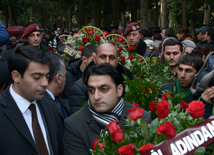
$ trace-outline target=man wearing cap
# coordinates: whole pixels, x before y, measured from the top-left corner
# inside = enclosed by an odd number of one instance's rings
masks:
[[[205,38],[206,31],[211,27],[208,26],[203,26],[199,29],[198,33],[199,32],[197,36],[199,41],[200,42],[196,43],[196,47],[198,47],[202,45],[207,43],[206,39]]]
[[[152,58],[156,61],[158,56],[155,50],[153,49],[147,48],[147,47],[146,43],[142,40],[141,35],[141,30],[139,24],[137,22],[133,22],[129,24],[126,28],[124,34],[125,37],[126,35],[126,38],[129,44],[135,47],[136,48],[135,52],[140,55],[144,57],[145,58],[147,57]]]
[[[207,42],[206,44],[210,46],[212,49],[213,52],[214,50],[214,29],[213,28],[209,28],[206,32],[204,36],[204,37]]]
[[[43,52],[47,52],[48,50],[48,49],[42,42],[42,35],[40,31],[40,29],[38,25],[39,24],[34,24],[30,25],[25,29],[23,37],[24,37],[25,41],[26,41],[24,45],[26,45],[30,44],[30,45],[38,47],[39,50],[40,48]]]
[[[16,46],[17,41],[16,43],[17,40],[16,37],[13,36],[9,38],[9,42],[7,46],[7,50],[12,49],[14,49]]]

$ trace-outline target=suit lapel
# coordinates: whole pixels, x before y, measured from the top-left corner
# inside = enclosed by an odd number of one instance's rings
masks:
[[[5,115],[6,115],[9,120],[14,126],[23,136],[24,137],[29,141],[37,151],[36,146],[31,134],[27,125],[21,112],[15,102],[9,91],[9,87],[2,93],[2,104],[6,107],[4,111],[3,111]]]

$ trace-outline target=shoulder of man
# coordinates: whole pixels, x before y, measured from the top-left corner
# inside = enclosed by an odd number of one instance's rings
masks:
[[[168,90],[173,91],[174,87],[176,87],[176,81],[173,82],[168,84],[164,84],[166,85],[161,86],[161,90],[163,91]]]

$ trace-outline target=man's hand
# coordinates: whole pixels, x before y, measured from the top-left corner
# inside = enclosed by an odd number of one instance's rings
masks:
[[[214,86],[212,87],[211,87],[207,89],[201,94],[201,98],[205,101],[209,103],[212,103],[211,99],[214,98]]]

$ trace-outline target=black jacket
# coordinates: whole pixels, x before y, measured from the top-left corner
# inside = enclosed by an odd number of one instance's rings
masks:
[[[30,155],[34,154],[35,155],[39,155],[39,153],[34,140],[32,136],[24,118],[16,103],[11,95],[9,90],[10,86],[8,86],[0,95],[0,124],[1,122],[0,129],[0,154],[5,155]],[[60,117],[60,112],[58,106],[41,100],[36,102],[39,107],[44,123],[45,128],[47,133],[47,137],[51,153],[55,155],[63,155],[63,123]]]
[[[154,57],[158,58],[158,56],[157,52],[153,49],[149,49],[146,44],[143,40],[142,38],[141,38],[139,43],[135,51],[136,53],[144,57],[144,58],[149,57],[150,58]]]
[[[79,80],[75,82],[71,90],[71,95],[69,99],[69,104],[71,113],[73,113],[79,110],[79,108],[83,102],[87,101],[89,97],[88,96],[88,91],[86,85],[84,83],[82,78],[79,79]],[[116,69],[117,69],[119,73],[124,74],[128,76],[130,80],[133,80],[135,78],[133,74],[126,68],[120,64],[119,63]],[[87,66],[87,67],[83,73],[83,77],[85,77],[86,72],[89,66],[94,65],[95,65],[93,61]]]
[[[64,155],[89,155],[91,154],[89,150],[89,149],[93,149],[92,144],[94,140],[98,136],[100,136],[101,127],[100,126],[94,118],[88,108],[88,104],[87,104],[77,112],[69,117],[64,121],[65,126],[64,141]],[[129,113],[128,111],[129,109],[135,107],[129,103],[125,102],[124,101],[124,106],[122,114],[119,120],[119,125],[121,128],[124,124],[127,117]],[[151,123],[151,118],[150,113],[144,110],[144,112],[142,118],[148,120],[144,121],[147,123]]]
[[[175,80],[173,83],[168,84],[164,85],[161,87],[161,91],[166,91],[167,90],[174,91],[174,86],[176,89],[176,91],[177,93],[176,82]],[[189,103],[193,101],[194,99],[193,100],[193,96],[191,93],[191,95],[187,97],[184,101],[187,103]],[[163,94],[159,94],[158,97],[161,97],[162,95]]]
[[[205,45],[209,45],[212,49],[213,52],[214,50],[214,40],[210,41],[210,42],[205,44]]]
[[[68,100],[71,95],[71,90],[73,85],[76,81],[82,77],[82,71],[80,70],[80,66],[82,62],[82,61],[81,57],[80,59],[69,60],[67,61],[66,70],[66,82],[65,87],[62,94],[60,95],[63,99],[67,99]]]

